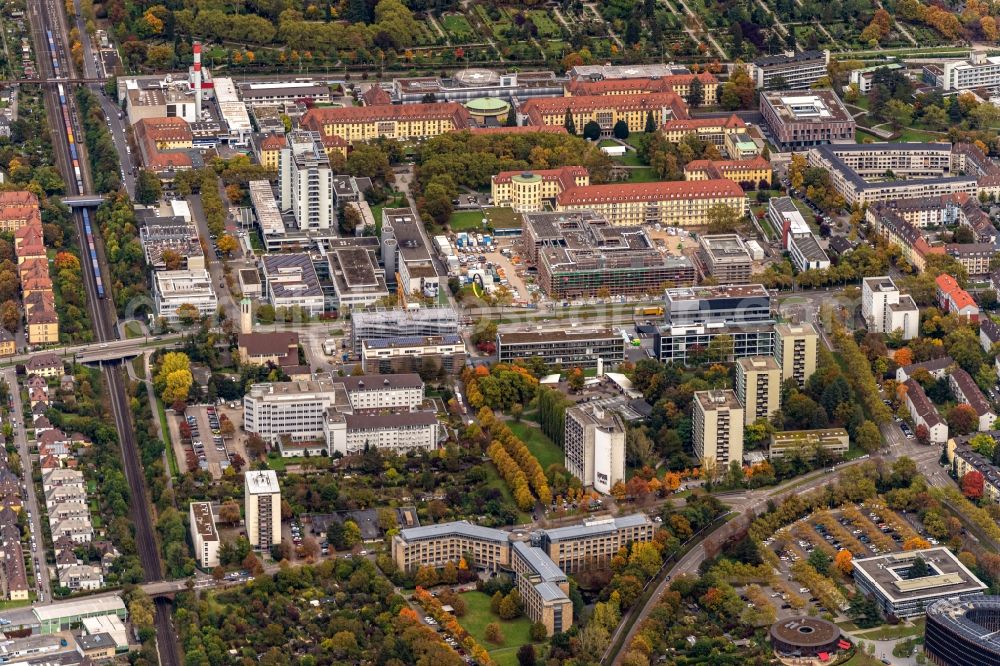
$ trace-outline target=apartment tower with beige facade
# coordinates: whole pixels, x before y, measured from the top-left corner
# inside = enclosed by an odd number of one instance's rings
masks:
[[[694,394],[693,425],[694,452],[697,459],[705,466],[712,465],[717,472],[724,472],[732,462],[742,463],[744,426],[744,409],[733,390],[719,390],[699,391]]]
[[[807,380],[816,371],[818,350],[818,334],[815,328],[811,323],[793,324],[775,324],[775,357],[781,369],[781,380],[794,379],[799,388],[804,388]]]
[[[752,356],[738,359],[736,366],[736,387],[737,397],[744,407],[745,425],[749,425],[760,419],[768,420],[780,407],[780,389],[782,378],[780,366],[772,356]]]

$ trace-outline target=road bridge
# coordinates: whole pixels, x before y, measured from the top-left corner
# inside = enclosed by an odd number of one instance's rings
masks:
[[[96,194],[85,194],[83,195],[73,195],[61,197],[62,202],[72,208],[86,208],[95,207],[103,203],[105,199],[104,195]]]

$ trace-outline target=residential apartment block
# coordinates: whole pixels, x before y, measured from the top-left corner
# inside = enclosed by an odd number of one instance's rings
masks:
[[[945,312],[955,314],[960,318],[973,323],[977,322],[979,318],[979,309],[976,302],[969,293],[958,284],[953,276],[945,274],[939,274],[935,280],[936,288],[936,294],[939,306]]]
[[[927,396],[922,386],[911,377],[904,382],[905,392],[905,404],[916,426],[924,426],[928,430],[929,442],[936,444],[942,444],[948,441],[948,425],[941,418],[936,408]]]
[[[546,364],[559,364],[568,368],[579,367],[583,368],[596,366],[599,358],[603,360],[605,367],[616,365],[625,360],[625,342],[620,334],[609,328],[590,330],[581,330],[576,328],[540,331],[533,328],[524,332],[500,331],[497,335],[497,351],[499,363],[509,363],[534,356],[541,357]]]
[[[565,466],[567,470],[579,479],[585,488],[591,488],[607,495],[616,483],[625,481],[625,459],[626,448],[624,423],[618,414],[593,405],[580,405],[566,409],[564,431]]]
[[[971,175],[959,175],[953,168],[952,145],[948,143],[877,143],[851,145],[845,144],[816,146],[808,151],[809,166],[826,169],[830,173],[831,183],[848,205],[860,205],[893,200],[944,196],[965,193],[974,197],[979,191],[978,177]],[[885,175],[891,172],[895,179],[885,180]]]
[[[734,391],[726,390],[695,391],[693,403],[693,428],[694,454],[703,466],[713,466],[716,474],[724,474],[732,462],[742,463],[744,427],[745,423],[744,410]]]
[[[807,92],[784,91],[762,92],[760,96],[760,110],[772,136],[782,150],[796,150],[824,144],[854,143],[856,122],[833,90],[820,90]]]
[[[281,525],[281,492],[276,473],[272,470],[255,470],[245,472],[244,514],[247,536],[252,548],[267,552],[274,545],[278,545],[282,542]]]
[[[898,329],[902,331],[903,339],[908,340],[919,335],[919,310],[910,295],[900,293],[890,276],[864,278],[862,288],[862,315],[870,331],[889,334]]]
[[[993,408],[969,373],[957,366],[949,373],[949,385],[957,401],[970,406],[975,410],[978,421],[977,429],[981,432],[993,431],[997,415]]]
[[[279,191],[278,201],[281,211],[292,213],[298,227],[304,230],[329,229],[335,225],[333,186],[333,174],[328,157],[322,146],[319,133],[304,131],[294,131],[286,135],[286,145],[280,150],[278,171]]]
[[[781,370],[781,380],[794,379],[801,390],[805,387],[805,383],[816,370],[817,366],[819,336],[814,326],[809,322],[798,324],[779,323],[774,326],[775,340],[775,358]]]
[[[189,509],[189,520],[192,543],[196,559],[203,570],[209,570],[219,565],[219,552],[220,540],[210,502],[191,502]]]
[[[771,417],[780,407],[780,399],[782,378],[780,366],[773,357],[747,357],[736,360],[736,395],[744,409],[745,424],[749,425],[760,419],[769,421]]]

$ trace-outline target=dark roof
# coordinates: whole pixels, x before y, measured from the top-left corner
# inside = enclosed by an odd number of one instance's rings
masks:
[[[250,357],[267,356],[276,355],[281,362],[297,348],[300,339],[296,332],[278,332],[240,334],[238,343],[240,348],[245,350]],[[297,363],[297,354],[293,361]]]
[[[912,373],[919,369],[923,368],[931,372],[943,370],[952,365],[955,361],[949,356],[946,355],[941,357],[911,364],[901,368],[907,376],[912,376]]]
[[[416,411],[418,412],[406,412],[387,414],[348,414],[345,418],[348,430],[367,430],[372,429],[428,426],[437,422],[436,414],[430,412]]]
[[[825,59],[825,55],[822,51],[816,50],[806,50],[808,51],[795,52],[793,56],[782,54],[762,57],[754,60],[754,65],[760,67],[785,64],[789,64],[797,62],[803,62],[818,59]]]
[[[920,384],[911,378],[903,382],[907,389],[907,396],[914,406],[916,411],[926,423],[928,428],[943,423],[936,408],[927,396]]]
[[[978,416],[982,416],[993,411],[989,403],[971,376],[963,368],[956,368],[950,375],[951,379],[955,382],[968,404],[975,410]]]
[[[32,356],[24,367],[30,372],[34,370],[42,370],[56,367],[62,370],[62,360],[56,353],[45,353]]]
[[[999,325],[989,317],[984,317],[979,320],[981,332],[985,334],[989,340],[993,343],[1000,341],[1000,325]]]
[[[847,237],[841,236],[834,236],[830,238],[828,248],[835,253],[839,255],[842,255],[849,251],[854,249],[855,245]]]

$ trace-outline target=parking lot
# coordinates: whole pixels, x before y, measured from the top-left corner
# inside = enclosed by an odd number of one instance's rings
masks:
[[[171,435],[179,464],[189,470],[198,468],[208,471],[214,479],[221,478],[224,471],[230,464],[230,453],[239,453],[245,459],[245,450],[239,451],[232,448],[232,439],[222,438],[219,418],[220,414],[216,406],[205,405],[189,406],[184,416],[176,415],[168,419]],[[185,432],[189,432],[191,437],[185,437]]]

